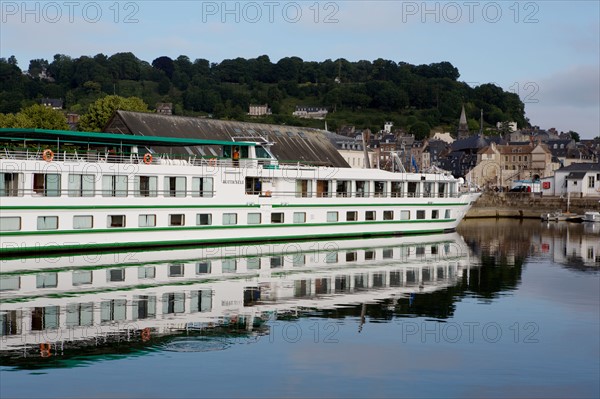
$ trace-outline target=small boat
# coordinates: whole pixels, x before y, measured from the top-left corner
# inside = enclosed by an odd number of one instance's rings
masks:
[[[574,213],[569,212],[565,212],[557,211],[556,212],[546,213],[541,215],[541,217],[542,221],[549,222],[553,221],[557,222],[564,221],[570,221],[574,218],[578,217],[578,215]]]
[[[583,222],[596,223],[600,223],[600,212],[598,211],[587,211],[586,213],[585,211],[583,218]]]

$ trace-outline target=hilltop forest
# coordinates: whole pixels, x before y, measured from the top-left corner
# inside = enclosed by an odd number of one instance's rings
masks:
[[[383,121],[390,121],[419,137],[426,136],[431,128],[442,127],[452,132],[456,131],[461,105],[465,105],[470,128],[478,129],[481,108],[484,112],[484,124],[494,126],[497,122],[515,121],[521,126],[526,126],[524,105],[516,94],[505,91],[493,84],[482,84],[473,88],[461,81],[458,69],[448,62],[419,65],[383,60],[349,62],[345,59],[311,62],[290,56],[273,63],[266,54],[252,59],[237,58],[212,63],[205,59],[192,60],[184,54],[175,59],[161,55],[150,63],[139,59],[133,53],[118,53],[111,56],[100,54],[75,58],[60,54],[55,55],[53,60],[32,59],[27,69],[22,71],[14,57],[0,59],[0,113],[17,113],[24,108],[40,102],[41,98],[63,98],[66,111],[84,115],[95,101],[108,95],[141,98],[152,110],[158,102],[173,103],[173,114],[236,120],[249,120],[248,109],[249,104],[268,104],[273,114],[253,121],[324,128],[324,121],[301,119],[291,116],[297,105],[329,107],[327,122],[330,131],[348,124],[374,131],[381,129]]]

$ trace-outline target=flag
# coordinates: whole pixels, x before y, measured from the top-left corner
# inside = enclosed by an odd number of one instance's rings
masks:
[[[413,155],[411,158],[411,161],[416,173],[418,173],[419,169],[418,171],[418,166],[414,157]]]

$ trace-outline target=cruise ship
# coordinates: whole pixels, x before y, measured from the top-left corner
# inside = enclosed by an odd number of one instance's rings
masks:
[[[273,143],[261,137],[224,141],[123,134],[0,128],[0,231],[1,237],[0,256],[28,255],[70,251],[92,251],[164,246],[300,240],[434,233],[453,231],[479,196],[477,192],[463,189],[463,181],[446,172],[432,173],[393,172],[376,169],[341,168],[281,162],[269,151]],[[189,149],[193,147],[210,147],[217,156],[174,155],[172,149]]]

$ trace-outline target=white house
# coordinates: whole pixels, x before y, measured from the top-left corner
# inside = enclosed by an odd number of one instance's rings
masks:
[[[554,176],[541,179],[542,187],[542,192],[547,195],[556,196],[566,195],[570,193],[571,197],[596,197],[600,198],[600,164],[576,163],[556,170]]]

